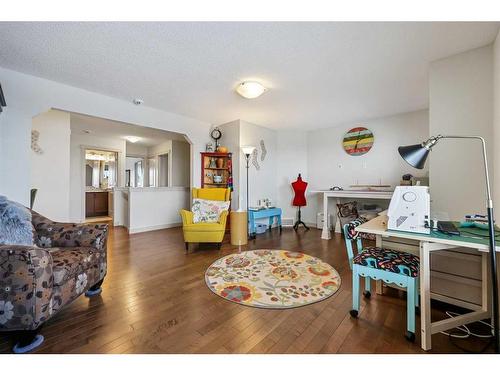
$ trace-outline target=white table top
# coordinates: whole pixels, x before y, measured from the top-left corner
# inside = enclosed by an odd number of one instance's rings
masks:
[[[381,215],[357,227],[356,231],[389,237],[393,237],[411,239],[424,242],[430,242],[446,244],[452,246],[472,248],[487,252],[489,251],[489,247],[485,240],[476,240],[471,238],[455,236],[450,237],[439,234],[428,234],[430,235],[423,234],[390,230],[387,229],[387,223],[388,219],[386,215]],[[496,246],[496,251],[500,253],[500,246]]]
[[[329,197],[334,197],[343,198],[341,197],[350,198],[357,198],[380,199],[384,199],[391,200],[393,193],[393,191],[387,191],[379,190],[381,191],[371,190],[314,190],[310,193],[320,193],[325,195]]]

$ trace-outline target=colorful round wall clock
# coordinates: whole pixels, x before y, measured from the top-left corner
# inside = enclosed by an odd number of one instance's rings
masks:
[[[374,141],[374,136],[372,132],[368,129],[364,127],[356,127],[349,130],[345,135],[343,139],[343,148],[349,155],[354,156],[359,156],[365,154],[372,148]]]

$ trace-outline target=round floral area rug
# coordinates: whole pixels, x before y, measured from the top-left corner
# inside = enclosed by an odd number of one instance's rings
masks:
[[[307,305],[324,300],[337,292],[341,284],[341,279],[338,273],[333,267],[319,259],[299,252],[293,252],[281,250],[252,250],[226,256],[215,261],[207,270],[205,276],[206,284],[214,293],[227,300],[248,306],[263,308],[282,309],[293,308]]]

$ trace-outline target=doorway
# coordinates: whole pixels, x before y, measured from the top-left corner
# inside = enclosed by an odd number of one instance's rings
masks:
[[[158,186],[161,187],[168,187],[169,185],[169,156],[167,152],[166,154],[162,154],[158,156],[158,175],[159,177],[158,182]]]
[[[84,178],[84,194],[83,198],[85,209],[85,220],[93,222],[97,220],[102,221],[111,221],[113,212],[112,206],[113,198],[113,189],[117,186],[118,176],[118,152],[111,150],[107,150],[92,148],[83,148]]]
[[[144,180],[144,158],[140,157],[130,156],[126,155],[126,176],[125,187],[145,187]]]

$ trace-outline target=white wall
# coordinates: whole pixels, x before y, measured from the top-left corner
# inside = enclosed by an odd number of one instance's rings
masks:
[[[0,193],[25,205],[29,205],[29,193],[31,186],[31,160],[30,149],[32,118],[52,108],[78,113],[134,124],[186,134],[193,144],[192,179],[194,187],[200,185],[200,152],[205,150],[205,145],[209,140],[209,134],[210,124],[179,115],[145,106],[136,106],[132,102],[114,98],[52,81],[20,73],[0,67],[0,79],[5,94],[8,100],[8,104],[1,116],[0,163]]]
[[[128,200],[129,220],[128,227],[129,233],[135,233],[178,226],[182,226],[179,210],[189,208],[190,199],[189,188],[129,188]]]
[[[424,176],[428,173],[428,169],[418,170],[408,165],[400,156],[397,150],[398,146],[418,143],[428,138],[428,110],[422,110],[413,112],[348,124],[309,132],[307,139],[307,172],[309,181],[308,191],[326,189],[337,186],[347,189],[354,184],[388,184],[393,187],[399,184],[402,174],[410,173],[415,176]],[[350,156],[343,150],[342,141],[345,133],[352,128],[360,125],[369,129],[373,132],[375,140],[372,149],[363,156]],[[308,205],[304,210],[304,221],[311,223],[316,222],[316,214],[323,211],[321,197],[317,194],[308,193]]]
[[[277,174],[276,178],[277,182],[277,193],[278,205],[283,211],[283,220],[289,221],[290,220],[295,221],[297,209],[291,205],[294,195],[291,183],[295,181],[300,172],[304,181],[309,181],[308,176],[308,167],[307,162],[308,158],[307,141],[307,131],[291,130],[289,131],[277,131],[277,151],[276,149]]]
[[[247,145],[251,145],[256,147],[258,151],[258,162],[260,167],[259,171],[255,168],[251,161],[249,171],[249,206],[256,206],[259,199],[267,198],[271,200],[274,205],[278,205],[278,163],[277,140],[277,132],[273,130],[241,120],[236,120],[218,126],[221,130],[223,135],[220,141],[221,145],[228,147],[229,152],[233,152],[233,185],[234,189],[232,195],[232,209],[246,209],[246,199],[247,195],[246,186],[246,161],[241,151],[241,146]],[[260,140],[264,140],[267,152],[265,160],[261,160],[262,151],[260,144]]]
[[[240,121],[240,145],[252,145],[258,148],[258,162],[261,167],[258,171],[250,160],[249,177],[250,186],[249,199],[249,206],[256,206],[259,199],[267,198],[271,200],[273,204],[277,204],[277,146],[277,135],[276,131],[244,121]],[[244,157],[240,157],[240,168],[239,185],[242,191],[246,190],[246,162]],[[261,160],[261,152],[260,141],[264,140],[267,151],[267,154],[264,161]],[[244,199],[242,205],[246,208],[246,192],[240,196]]]
[[[30,147],[31,139],[32,116],[18,111],[11,102],[9,94],[8,99],[8,105],[0,117],[0,136],[0,195],[4,195],[11,199],[29,207],[30,201],[31,177],[31,151]],[[5,89],[4,81],[0,75],[5,95],[9,92]],[[36,114],[44,112],[40,111]]]
[[[85,218],[84,190],[85,184],[83,169],[84,163],[83,152],[83,148],[108,150],[118,152],[117,187],[123,187],[125,183],[126,153],[126,141],[117,137],[104,136],[100,135],[98,136],[87,134],[72,132],[70,146],[71,153],[70,158],[70,222],[82,222]]]
[[[231,207],[232,210],[245,209],[245,202],[240,206],[240,201],[246,198],[246,188],[240,189],[239,182],[241,173],[246,171],[240,171],[239,164],[240,166],[240,159],[244,159],[240,147],[240,119],[217,126],[222,131],[222,136],[219,141],[220,145],[227,147],[228,151],[232,153],[233,177],[233,187]]]
[[[171,186],[178,187],[189,187],[190,185],[189,170],[190,172],[190,146],[187,142],[172,140],[172,182]]]
[[[32,150],[28,150],[31,155],[31,182],[30,186],[38,189],[34,207],[36,211],[52,220],[66,222],[70,220],[70,191],[69,187],[70,179],[70,115],[65,112],[54,110],[50,110],[33,118],[33,123],[32,128],[40,133],[38,144],[43,152],[39,155]]]
[[[493,83],[493,147],[493,168],[494,172],[493,181],[494,181],[493,188],[494,212],[497,219],[497,224],[500,216],[500,31],[495,41],[493,48],[493,72],[494,76]],[[497,271],[498,277],[500,280],[500,261],[497,252]],[[500,290],[499,292],[499,298],[500,296]]]
[[[126,156],[130,156],[147,158],[148,154],[148,147],[144,145],[128,142],[126,142]]]
[[[354,157],[347,155],[342,147],[342,138],[349,129],[360,124],[355,123],[307,132],[299,130],[276,131],[240,120],[218,126],[223,132],[221,143],[229,148],[240,160],[233,163],[234,187],[232,207],[241,207],[237,203],[239,198],[244,209],[246,205],[246,164],[240,150],[241,145],[253,145],[259,149],[259,163],[261,167],[258,172],[251,163],[249,172],[250,180],[250,205],[254,206],[260,198],[269,198],[283,210],[283,220],[295,220],[297,209],[290,204],[294,196],[291,184],[296,179],[299,172],[309,184],[308,192],[317,189],[323,189],[338,185],[348,188],[350,184],[361,183],[379,184],[380,180],[384,183],[396,186],[404,173],[411,173],[416,176],[424,176],[428,173],[427,169],[420,171],[410,167],[402,160],[397,152],[397,146],[420,142],[428,137],[428,114],[427,109],[399,115],[365,121],[361,123],[375,133],[375,144],[371,151],[364,156]],[[316,213],[322,210],[320,198],[317,194],[307,193],[308,206],[303,209],[303,219],[309,223],[316,223]],[[264,162],[260,160],[260,139],[265,141],[268,153]]]
[[[493,152],[494,188],[493,190],[496,214],[496,218],[500,217],[500,31],[495,41],[493,48],[493,64],[494,62],[493,71],[494,76],[493,87],[493,104],[494,108],[493,129]]]
[[[453,135],[481,135],[487,140],[488,154],[493,155],[493,50],[490,45],[433,62],[430,67],[430,105],[429,109],[430,131],[432,135],[444,134]],[[486,212],[484,175],[481,145],[478,141],[464,140],[441,140],[430,155],[430,179],[432,203],[431,208],[433,212],[444,216],[448,215],[452,219],[461,220],[465,214]]]
[[[168,140],[166,141],[154,146],[148,147],[148,155],[149,157],[156,156],[163,154],[170,153],[172,149],[172,140]]]

